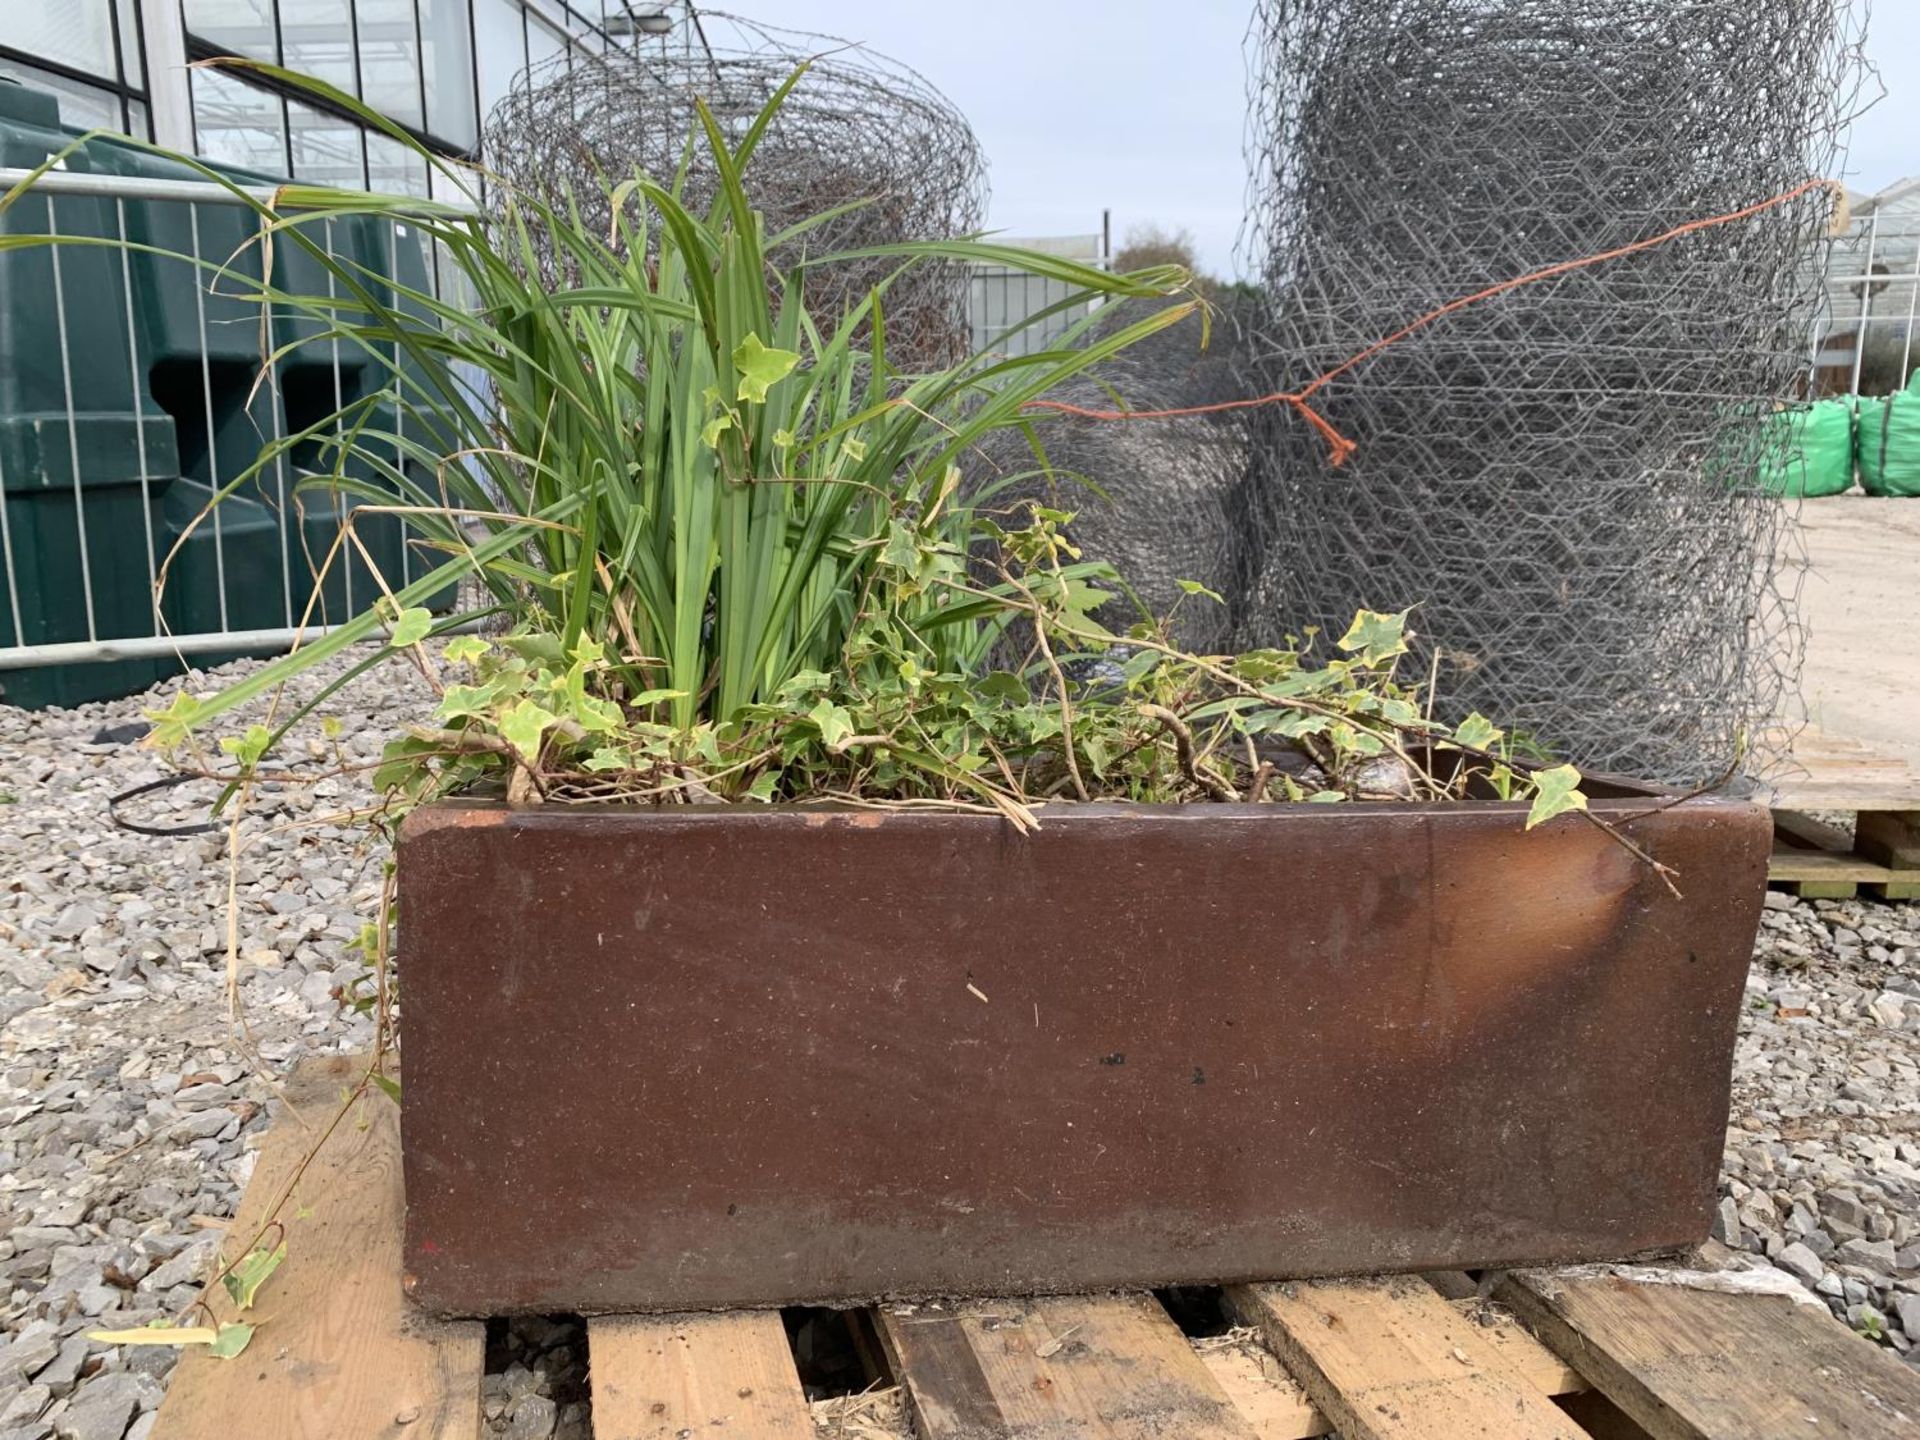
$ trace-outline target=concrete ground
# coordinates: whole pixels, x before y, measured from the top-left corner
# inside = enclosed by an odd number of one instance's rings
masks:
[[[1802,614],[1808,628],[1802,691],[1809,720],[1823,731],[1920,764],[1920,497],[1886,498],[1849,494],[1806,500],[1801,507],[1801,527],[1810,565],[1802,592]]]

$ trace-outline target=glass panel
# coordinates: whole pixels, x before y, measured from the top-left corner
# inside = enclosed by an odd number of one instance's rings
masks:
[[[149,140],[153,138],[148,108],[146,104],[138,101],[129,101],[130,120],[129,133],[138,138]]]
[[[565,61],[555,61],[554,57],[563,55],[567,48],[566,36],[529,14],[527,18],[527,42],[529,61],[529,70],[533,83],[538,84],[553,76],[543,72],[542,66],[553,61],[553,74],[561,73],[565,65]]]
[[[277,63],[278,54],[271,0],[186,0],[184,11],[186,27],[191,34],[224,51]]]
[[[369,106],[409,127],[423,128],[417,23],[413,0],[356,0],[362,96]]]
[[[126,83],[135,88],[144,89],[145,81],[142,51],[142,31],[137,18],[138,0],[116,0],[120,43]]]
[[[419,0],[421,31],[424,44],[423,70],[426,90],[427,128],[436,137],[470,149],[478,143],[475,116],[474,75],[470,43],[468,0]]]
[[[282,0],[281,9],[283,55],[286,67],[319,78],[349,94],[357,93],[350,0]]]
[[[30,0],[6,0],[0,6],[6,13],[0,36],[10,47],[77,68],[108,76],[114,73],[111,24],[106,0],[65,0],[56,4],[34,3]]]
[[[376,193],[426,196],[428,192],[426,163],[422,157],[404,145],[387,137],[369,132],[366,136],[368,164],[368,188]]]
[[[53,94],[57,97],[61,122],[66,126],[77,129],[105,128],[117,130],[121,127],[121,113],[118,97],[110,92],[50,74],[0,57],[0,76],[10,77],[31,88]]]
[[[525,24],[522,10],[516,0],[474,0],[473,16],[477,45],[477,68],[482,112],[489,113],[507,94],[526,65]]]
[[[350,121],[290,100],[288,110],[293,177],[303,181],[352,189],[366,188],[360,128]]]
[[[478,207],[481,202],[481,176],[478,169],[455,159],[446,159],[441,167],[432,168],[428,176],[430,194],[432,198],[457,205]]]
[[[282,104],[277,96],[255,88],[217,70],[201,68],[190,71],[198,153],[209,159],[277,175],[284,174],[287,166]]]

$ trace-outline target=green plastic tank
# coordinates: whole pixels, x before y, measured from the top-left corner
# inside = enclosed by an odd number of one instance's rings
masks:
[[[290,455],[208,511],[209,499],[253,464],[263,446],[377,390],[388,377],[357,350],[314,339],[313,323],[277,314],[270,339],[275,348],[307,339],[263,382],[260,310],[233,295],[261,273],[252,212],[234,205],[29,194],[0,216],[0,233],[121,234],[136,246],[198,256],[229,269],[217,284],[183,260],[134,249],[65,246],[0,252],[0,491],[16,583],[0,600],[0,646],[87,640],[90,590],[93,635],[104,640],[157,633],[149,574],[166,566],[161,612],[166,634],[272,629],[299,623],[349,502],[333,494],[294,490],[306,466],[321,468],[317,454]],[[30,707],[65,706],[134,693],[184,668],[172,657],[0,670],[0,702]],[[32,168],[79,133],[60,126],[55,97],[0,80],[0,166]],[[330,222],[329,243],[375,273],[425,290],[426,260],[418,241],[371,217]],[[64,161],[67,171],[196,180],[195,171],[130,145],[96,137]],[[335,624],[364,607],[379,587],[356,553],[330,571],[312,621]],[[410,565],[401,522],[377,516],[355,526],[391,585]],[[326,272],[296,246],[274,246],[275,283],[295,293],[325,293]],[[240,184],[273,185],[276,177],[216,166]],[[204,667],[232,657],[200,654],[191,661]]]

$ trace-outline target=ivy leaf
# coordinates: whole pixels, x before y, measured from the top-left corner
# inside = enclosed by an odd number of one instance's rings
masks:
[[[994,670],[983,677],[972,687],[975,694],[984,699],[990,699],[1017,705],[1029,703],[1033,697],[1027,682],[1015,673],[1005,670]]]
[[[896,518],[889,523],[888,537],[880,558],[880,564],[912,574],[917,571],[919,556],[919,538],[915,528],[904,520]]]
[[[1407,651],[1404,634],[1407,611],[1389,614],[1361,609],[1338,645],[1343,652],[1359,654],[1363,665],[1375,666]]]
[[[683,698],[687,692],[683,690],[666,688],[644,690],[631,697],[628,703],[635,708],[642,708],[659,703]]]
[[[429,634],[434,616],[424,607],[411,607],[400,611],[393,624],[388,644],[393,648],[403,648],[420,643]]]
[[[703,442],[710,448],[718,448],[721,436],[734,425],[731,414],[723,413],[716,416],[706,424],[702,431]]]
[[[611,702],[589,695],[581,694],[572,697],[571,709],[573,716],[584,729],[590,732],[606,733],[618,729],[623,718],[620,708]]]
[[[223,737],[219,742],[220,749],[225,753],[236,758],[244,769],[254,768],[264,756],[271,739],[271,733],[264,724],[254,724],[241,737]]]
[[[444,656],[450,663],[473,663],[490,652],[491,647],[487,641],[477,636],[469,635],[459,635],[450,640],[445,647]]]
[[[756,403],[765,403],[770,387],[793,370],[800,358],[797,352],[766,347],[756,334],[748,333],[734,350],[732,360],[741,377],[736,399]]]
[[[1478,712],[1473,712],[1456,728],[1454,738],[1459,744],[1471,748],[1485,750],[1497,743],[1503,736],[1503,732]]]
[[[524,633],[501,637],[500,643],[513,653],[528,661],[555,666],[563,665],[566,659],[559,636],[543,633]]]
[[[1573,810],[1586,810],[1588,803],[1587,797],[1577,788],[1582,778],[1580,773],[1572,764],[1533,773],[1534,798],[1524,827],[1529,830],[1549,819]]]
[[[1195,595],[1202,596],[1220,604],[1225,604],[1224,596],[1196,581],[1184,579],[1176,579],[1176,585],[1184,594],[1191,596]]]
[[[631,759],[627,752],[617,747],[601,747],[593,751],[584,764],[585,769],[596,772],[624,770],[631,767]]]
[[[255,1249],[240,1260],[222,1278],[223,1287],[241,1311],[251,1307],[260,1288],[286,1258],[287,1250],[284,1242],[271,1251]]]
[[[501,692],[501,681],[495,680],[483,686],[456,684],[447,687],[438,705],[438,714],[444,721],[465,717],[484,717]]]
[[[851,719],[846,709],[832,702],[830,698],[822,697],[808,713],[808,719],[812,721],[819,732],[822,741],[829,750],[837,750],[841,742],[853,733]]]
[[[143,713],[155,726],[150,738],[150,743],[162,749],[172,748],[184,742],[206,708],[204,701],[183,690],[176,694],[170,706],[164,710],[148,710]]]
[[[832,683],[832,677],[821,670],[801,670],[792,675],[777,688],[776,695],[782,699],[791,699],[825,689]]]
[[[227,1359],[237,1358],[247,1347],[253,1337],[256,1327],[252,1324],[241,1322],[221,1323],[209,1352],[218,1358]]]
[[[770,803],[782,777],[780,770],[768,769],[757,776],[746,793],[748,799],[762,803]]]
[[[501,719],[499,726],[501,735],[530,762],[537,759],[543,733],[556,721],[557,715],[524,698]]]

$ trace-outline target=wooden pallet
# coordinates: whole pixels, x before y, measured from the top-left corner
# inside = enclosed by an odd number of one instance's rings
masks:
[[[1889,900],[1920,900],[1920,773],[1900,758],[1877,753],[1857,743],[1810,729],[1794,738],[1790,763],[1764,796],[1775,813],[1775,848],[1769,868],[1770,883],[1807,898],[1853,898],[1864,888],[1870,895]],[[1854,834],[1813,818],[1808,812],[1843,812],[1855,816]]]
[[[1230,1286],[1223,1302],[1248,1329],[1220,1340],[1189,1340],[1152,1295],[1065,1296],[880,1307],[861,1313],[877,1338],[877,1384],[901,1385],[911,1426],[833,1428],[834,1404],[809,1404],[778,1312],[597,1318],[589,1322],[591,1399],[596,1440],[812,1440],[821,1435],[917,1435],[923,1440],[1302,1440],[1336,1430],[1346,1440],[1627,1440],[1761,1440],[1789,1436],[1920,1437],[1920,1374],[1834,1322],[1819,1305],[1571,1272],[1514,1272],[1499,1283],[1490,1307],[1461,1275]],[[262,1320],[249,1350],[231,1362],[190,1351],[179,1362],[152,1440],[481,1440],[484,1325],[423,1319],[402,1298],[397,1110],[380,1095],[362,1101],[300,1180],[288,1214],[290,1257],[261,1293],[251,1317]],[[353,1069],[343,1060],[310,1062],[288,1088],[304,1124],[281,1119],[269,1134],[228,1242],[244,1246],[282,1194]]]

